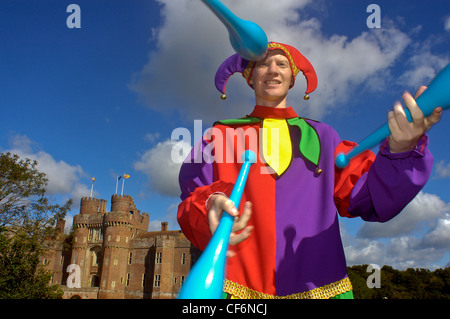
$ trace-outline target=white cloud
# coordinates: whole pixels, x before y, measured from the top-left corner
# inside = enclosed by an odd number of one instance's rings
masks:
[[[353,236],[346,231],[345,224],[341,230],[346,258],[349,265],[358,264],[368,264],[389,265],[397,269],[414,268],[427,268],[446,267],[438,264],[450,248],[450,203],[446,203],[436,195],[421,192],[397,217],[386,223],[364,223],[357,234]]]
[[[406,65],[410,68],[399,78],[399,82],[412,90],[416,90],[423,85],[428,85],[429,83],[437,74],[441,70],[449,63],[449,56],[440,56],[432,53],[430,45],[426,43],[419,43],[421,44],[414,49],[417,52],[408,59]]]
[[[164,216],[157,220],[150,221],[149,227],[149,231],[157,231],[161,230],[161,222],[168,222],[168,230],[179,230],[180,228],[177,219],[177,210],[178,206],[179,202],[172,204],[168,207],[163,215]]]
[[[446,178],[450,177],[450,163],[445,163],[444,159],[435,164],[435,174],[434,178]]]
[[[444,29],[449,32],[450,32],[450,16],[448,16],[445,21],[444,24]]]
[[[45,173],[48,180],[48,184],[46,190],[48,195],[64,195],[73,199],[76,206],[79,202],[81,197],[89,195],[90,191],[88,187],[79,180],[82,178],[87,176],[80,165],[72,165],[62,160],[57,160],[50,154],[41,150],[37,151],[33,151],[34,142],[24,135],[17,134],[10,137],[9,145],[10,143],[10,149],[4,152],[10,152],[18,155],[22,158],[27,158],[38,161],[37,169],[40,171]]]
[[[449,249],[450,245],[450,215],[447,216],[438,220],[435,228],[424,236],[423,241],[423,246],[430,247],[437,247],[442,248]]]
[[[185,150],[190,150],[190,145],[186,142],[168,140],[163,142],[159,142],[156,146],[148,150],[141,156],[140,160],[134,163],[134,169],[147,175],[149,183],[149,187],[154,191],[163,195],[178,197],[180,194],[180,190],[178,182],[178,176],[181,163],[172,159],[172,151],[175,147],[181,145],[178,143],[185,144]]]
[[[224,118],[241,116],[251,111],[254,102],[253,93],[239,74],[232,77],[227,87],[228,97],[227,101],[221,101],[214,85],[214,75],[221,62],[234,53],[228,40],[228,34],[225,28],[215,16],[199,1],[181,0],[177,1],[161,0],[162,8],[163,24],[155,33],[157,50],[150,53],[148,62],[136,77],[132,87],[147,106],[162,112],[177,110],[189,119],[198,118],[211,121]],[[365,31],[353,39],[338,35],[325,36],[321,30],[321,23],[315,18],[305,18],[302,11],[306,6],[314,5],[312,1],[287,0],[275,2],[267,0],[238,1],[229,0],[223,2],[238,16],[256,22],[265,30],[270,40],[288,43],[298,48],[314,65],[318,74],[319,82],[317,93],[311,94],[311,100],[304,104],[302,99],[306,85],[304,80],[297,81],[288,98],[291,105],[299,107],[302,114],[319,119],[329,112],[339,103],[345,102],[353,91],[361,89],[360,85],[373,89],[382,86],[388,70],[405,50],[411,40],[407,35],[387,23],[382,29]],[[377,86],[372,85],[376,78],[378,82]]]
[[[154,143],[158,140],[160,139],[160,133],[158,132],[154,132],[156,133],[148,133],[144,136],[144,140],[152,144],[153,143]]]
[[[391,220],[385,223],[364,223],[358,233],[358,237],[371,239],[378,238],[389,238],[402,236],[418,230],[422,227],[430,226],[437,218],[441,218],[446,212],[450,211],[450,204],[446,203],[436,195],[420,192],[411,203],[410,202],[401,213]]]
[[[382,261],[384,257],[384,248],[382,243],[376,241],[364,240],[353,240],[353,245],[345,246],[344,249],[347,262],[349,265],[360,264],[377,264],[381,266],[385,263],[380,261]]]

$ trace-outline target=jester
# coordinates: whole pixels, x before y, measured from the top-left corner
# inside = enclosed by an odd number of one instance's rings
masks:
[[[351,218],[359,217],[368,222],[385,222],[395,217],[422,189],[431,173],[433,159],[428,147],[427,131],[440,120],[442,109],[437,107],[429,117],[425,117],[410,94],[405,92],[402,97],[414,120],[408,121],[400,102],[396,102],[387,117],[391,134],[380,146],[377,155],[368,150],[353,158],[346,168],[335,167],[335,155],[353,148],[355,143],[341,139],[333,128],[326,124],[299,116],[291,106],[287,107],[287,96],[301,70],[307,81],[305,100],[318,87],[317,75],[311,63],[293,46],[269,41],[267,55],[260,61],[247,61],[236,53],[223,62],[216,72],[215,85],[225,99],[225,89],[229,77],[236,72],[242,73],[249,87],[255,91],[255,105],[252,111],[242,118],[218,121],[214,125],[211,132],[197,142],[181,167],[179,177],[181,196],[177,217],[182,231],[195,246],[203,251],[219,223],[221,214],[225,212],[235,217],[228,255],[224,293],[230,298],[353,298],[352,285],[346,273],[346,262],[339,229],[338,215]],[[241,164],[238,159],[243,149],[252,149],[258,156],[257,162],[251,167],[240,207],[235,207],[229,198]],[[416,98],[427,88],[422,86],[416,94]]]

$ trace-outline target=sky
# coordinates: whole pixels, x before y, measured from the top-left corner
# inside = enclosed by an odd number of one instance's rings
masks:
[[[180,229],[175,219],[179,198],[178,173],[180,165],[171,160],[171,151],[177,142],[171,137],[175,129],[184,128],[192,132],[191,140],[184,141],[188,147],[194,143],[194,120],[205,131],[215,120],[240,117],[249,113],[254,105],[254,94],[239,74],[231,77],[227,86],[227,100],[222,101],[214,86],[214,75],[221,62],[234,53],[228,39],[227,30],[200,0],[38,0],[1,0],[0,8],[0,152],[12,152],[38,161],[38,168],[47,174],[49,182],[46,194],[60,204],[71,198],[75,201],[66,223],[70,226],[79,209],[80,198],[90,194],[94,176],[93,196],[108,200],[108,208],[116,187],[134,198],[137,208],[150,214],[150,230],[158,230],[162,221],[167,221],[171,230]],[[255,22],[263,28],[270,40],[291,44],[299,49],[313,64],[320,83],[308,102],[302,99],[307,82],[298,79],[287,100],[300,115],[327,123],[334,127],[342,139],[358,142],[386,121],[388,112],[405,91],[414,92],[421,85],[427,85],[438,72],[450,62],[450,2],[446,0],[325,0],[222,0],[238,17]],[[348,264],[386,264],[398,269],[413,268],[433,268],[450,266],[450,167],[449,116],[445,112],[442,119],[429,133],[429,147],[434,157],[434,167],[427,185],[399,216],[384,224],[365,223],[358,219],[340,218],[341,233]],[[380,7],[380,28],[370,28],[366,20],[374,12],[366,9],[372,3]],[[124,174],[131,176],[127,179],[116,180]],[[80,11],[71,9],[70,4],[76,4]]]

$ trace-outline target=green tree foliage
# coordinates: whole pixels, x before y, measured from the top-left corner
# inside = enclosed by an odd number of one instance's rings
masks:
[[[62,206],[52,203],[45,195],[45,191],[48,181],[44,173],[37,171],[37,162],[29,159],[21,159],[18,155],[8,153],[0,155],[0,298],[59,298],[63,292],[56,286],[50,286],[51,273],[44,269],[40,261],[45,251],[51,248],[59,233],[56,227],[56,221],[64,218],[71,205],[72,201],[68,201]]]
[[[354,299],[450,299],[450,267],[439,269],[432,271],[428,269],[418,268],[416,269],[410,268],[401,271],[395,269],[390,266],[382,266],[380,274],[381,284],[381,288],[369,288],[367,284],[367,279],[373,272],[367,272],[368,265],[356,265],[358,266],[347,267],[347,272],[353,286]]]

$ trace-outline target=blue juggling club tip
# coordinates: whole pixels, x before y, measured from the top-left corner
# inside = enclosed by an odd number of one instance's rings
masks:
[[[342,153],[341,153],[337,155],[335,161],[336,166],[340,168],[343,168],[347,166],[349,162],[348,158]]]
[[[242,155],[242,159],[244,162],[255,163],[256,161],[256,154],[252,151],[250,150],[246,150]]]

